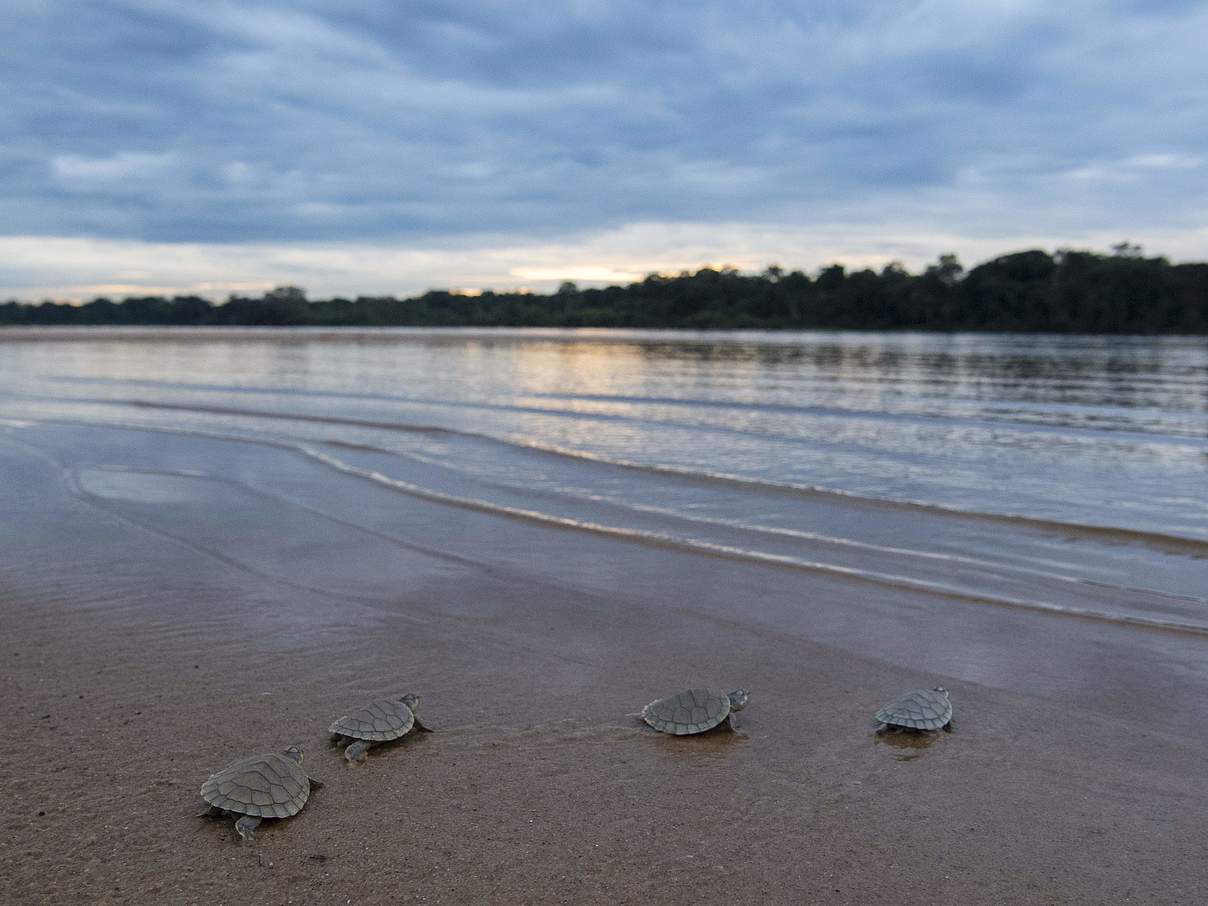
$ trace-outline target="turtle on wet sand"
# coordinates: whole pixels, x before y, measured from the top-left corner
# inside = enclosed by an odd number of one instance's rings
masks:
[[[899,732],[904,730],[919,731],[929,731],[943,728],[950,730],[953,711],[948,690],[941,686],[930,689],[916,689],[906,693],[877,711],[874,718],[879,727],[879,731],[889,730]]]
[[[323,784],[307,775],[301,766],[304,753],[297,747],[291,747],[282,753],[259,754],[238,760],[208,778],[200,788],[201,796],[208,806],[200,815],[210,817],[238,815],[235,828],[242,839],[252,841],[256,828],[264,818],[285,818],[297,814],[307,802],[312,785],[317,788]]]
[[[736,712],[742,710],[748,702],[749,693],[742,688],[727,693],[698,688],[684,691],[666,698],[654,701],[644,707],[640,715],[643,721],[656,730],[673,735],[687,735],[701,733],[711,730],[725,722],[731,730],[738,730]]]
[[[431,732],[431,728],[425,725],[417,715],[421,696],[411,693],[394,698],[375,701],[334,721],[329,728],[333,744],[350,743],[345,750],[345,757],[348,761],[360,763],[366,759],[368,749],[375,745],[401,738],[414,728],[426,732]]]

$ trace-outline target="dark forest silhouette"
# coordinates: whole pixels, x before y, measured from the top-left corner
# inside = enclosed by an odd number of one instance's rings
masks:
[[[728,268],[650,276],[631,285],[584,289],[565,282],[556,293],[488,292],[473,296],[435,289],[415,298],[365,297],[309,301],[301,288],[281,287],[258,297],[233,296],[220,305],[198,297],[129,297],[118,303],[101,297],[84,305],[0,303],[0,325],[435,326],[473,326],[882,329],[1118,333],[1208,333],[1208,263],[1172,264],[1164,258],[1144,257],[1137,246],[1121,242],[1110,256],[1086,251],[1024,251],[998,257],[966,272],[954,256],[946,255],[917,275],[893,263],[880,270],[849,271],[836,263],[812,275],[771,266],[756,276]]]

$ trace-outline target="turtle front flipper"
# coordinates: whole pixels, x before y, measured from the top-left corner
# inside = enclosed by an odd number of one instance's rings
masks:
[[[735,732],[739,732],[739,722],[738,717],[735,711],[731,710],[727,718],[727,725],[730,731]]]
[[[423,732],[434,732],[432,728],[421,721],[418,715],[413,712],[414,716],[414,728]]]
[[[346,759],[351,763],[362,763],[366,760],[368,750],[372,746],[372,742],[368,740],[357,740],[346,748],[344,754]]]
[[[235,822],[235,828],[240,837],[246,841],[253,841],[255,837],[255,829],[261,822],[261,816],[244,815]]]

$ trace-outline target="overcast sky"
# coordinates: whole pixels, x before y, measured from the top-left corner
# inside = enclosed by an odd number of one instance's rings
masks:
[[[805,2],[620,0],[381,2],[137,0],[2,0],[0,36],[0,298],[82,297],[150,291],[200,291],[212,296],[294,282],[319,295],[411,292],[432,287],[549,287],[561,281],[610,282],[712,263],[759,269],[770,263],[810,270],[831,261],[879,266],[895,258],[914,268],[950,250],[969,263],[1028,246],[1106,248],[1125,237],[1179,261],[1208,257],[1208,2],[1051,0],[824,0]]]

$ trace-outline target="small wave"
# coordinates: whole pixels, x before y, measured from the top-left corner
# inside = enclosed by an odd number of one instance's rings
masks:
[[[1033,577],[1074,585],[1086,585],[1116,592],[1135,594],[1155,594],[1154,589],[1123,585],[1012,563],[959,554],[868,542],[823,533],[684,512],[668,508],[605,497],[593,498],[593,502],[602,502],[618,510],[653,515],[693,526],[730,529],[756,536],[787,539],[866,551],[876,555],[895,555],[911,559],[930,560],[948,564],[958,564],[996,570],[1006,574]],[[1155,592],[1172,600],[1208,607],[1208,598],[1165,592]],[[407,454],[411,458],[433,465],[448,466],[433,458]],[[574,495],[555,491],[543,493],[572,499]],[[486,482],[490,486],[513,490],[510,486]]]
[[[972,398],[931,397],[944,408],[932,407],[868,409],[850,405],[809,405],[714,398],[692,398],[609,394],[534,392],[523,396],[572,403],[579,402],[710,410],[728,410],[761,414],[835,418],[928,425],[951,424],[994,430],[1101,438],[1111,441],[1165,446],[1202,447],[1206,443],[1197,424],[1184,430],[1175,425],[1164,425],[1160,434],[1136,429],[1135,423],[1140,412],[1136,407],[1079,407],[1069,404],[1063,405],[1061,414],[1067,421],[1053,421],[1051,407],[1020,401],[997,401],[992,404]],[[1070,412],[1080,410],[1087,420],[1086,424],[1071,424],[1068,420]],[[977,413],[954,411],[956,401],[968,408],[977,407]],[[1181,418],[1206,419],[1200,412],[1178,413]],[[1119,425],[1112,419],[1118,414],[1128,416],[1127,422]],[[1149,410],[1153,417],[1167,416],[1167,411]],[[1093,414],[1096,423],[1089,423]]]
[[[519,394],[522,398],[649,407],[748,412],[758,414],[889,422],[925,426],[958,425],[968,428],[1056,436],[1060,438],[1091,438],[1124,445],[1174,447],[1199,449],[1208,443],[1197,430],[1166,426],[1161,433],[1141,431],[1130,425],[1052,423],[1033,412],[1024,412],[1016,402],[999,414],[985,407],[984,401],[964,400],[979,407],[979,415],[951,411],[952,398],[939,398],[949,407],[948,411],[869,409],[847,405],[810,405],[736,400],[605,394],[534,392]],[[142,387],[160,390],[178,390],[253,395],[383,402],[402,405],[469,409],[564,418],[668,426],[690,431],[707,431],[800,444],[805,440],[797,435],[630,415],[624,413],[552,408],[515,402],[493,402],[352,391],[274,387],[246,387],[209,383],[51,376],[49,380],[61,383]],[[149,401],[112,400],[133,405],[152,405]],[[1135,420],[1137,409],[1123,409]]]
[[[1014,513],[973,510],[928,501],[874,496],[817,485],[775,481],[703,469],[693,469],[663,464],[639,462],[531,440],[520,436],[499,436],[455,428],[390,421],[212,406],[137,400],[68,400],[54,399],[55,403],[85,403],[156,410],[175,411],[355,427],[404,433],[460,437],[559,458],[654,475],[671,476],[688,481],[719,484],[777,494],[828,500],[881,509],[924,512],[948,517],[1011,525],[1043,532],[1125,544],[1141,544],[1172,552],[1208,558],[1208,540],[1170,533],[1050,519]]]
[[[412,397],[381,397],[382,400],[404,405],[464,409],[538,416],[558,419],[628,424],[657,429],[675,429],[697,434],[719,434],[751,440],[769,441],[807,448],[825,446],[833,449],[838,445],[833,442],[821,444],[816,440],[796,435],[718,425],[649,418],[612,413],[594,413],[517,404],[487,403]],[[304,421],[326,421],[336,424],[404,431],[441,430],[447,433],[483,437],[487,436],[445,428],[434,429],[393,422],[385,422],[352,418],[281,413],[262,410],[122,398],[75,397],[66,399],[25,396],[24,399],[59,403],[66,402],[236,415]],[[847,452],[869,454],[905,462],[910,460],[909,455],[891,450],[850,443],[842,446]],[[323,392],[314,395],[348,397],[357,395]]]
[[[896,590],[918,592],[971,603],[991,605],[1152,629],[1208,635],[1208,625],[1123,614],[1115,614],[1046,602],[1002,596],[981,595],[941,583],[923,581],[904,576],[824,563],[791,556],[758,551],[662,533],[632,529],[555,515],[535,510],[492,503],[484,500],[439,492],[373,470],[359,468],[305,443],[294,447],[300,453],[335,470],[420,499],[560,528],[593,533],[628,541],[728,559],[788,568],[883,586]]]
[[[1068,535],[1110,540],[1122,543],[1142,543],[1183,553],[1208,556],[1208,541],[1180,535],[1040,518],[1021,514],[971,510],[932,502],[898,498],[880,497],[817,485],[773,481],[717,471],[639,462],[556,445],[540,443],[517,437],[504,437],[460,431],[460,435],[503,444],[547,455],[662,476],[671,476],[697,482],[721,484],[778,494],[835,500],[880,508],[919,511],[950,517],[1009,524]]]

